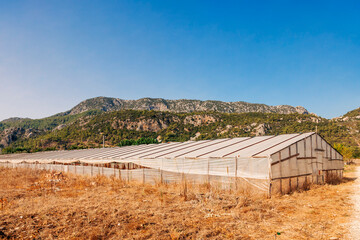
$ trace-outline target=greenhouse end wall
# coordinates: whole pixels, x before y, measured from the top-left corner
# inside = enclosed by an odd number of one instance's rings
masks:
[[[342,155],[338,152],[318,134],[314,134],[291,145],[271,155],[271,191],[276,192],[285,193],[290,192],[296,189],[304,189],[308,188],[309,184],[323,184],[335,178],[340,179],[343,177],[343,172],[344,164]]]

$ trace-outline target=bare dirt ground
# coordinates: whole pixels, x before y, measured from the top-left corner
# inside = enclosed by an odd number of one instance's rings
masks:
[[[270,199],[262,196],[255,196],[245,191],[239,192],[219,191],[206,185],[196,186],[187,186],[187,191],[184,191],[184,186],[172,185],[163,185],[153,186],[122,182],[116,179],[102,178],[87,178],[82,176],[49,174],[49,172],[24,169],[10,169],[0,168],[0,238],[7,239],[167,239],[329,239],[349,239],[349,223],[352,219],[352,201],[351,197],[353,182],[349,180],[339,185],[312,186],[309,191],[274,197]]]
[[[357,167],[353,175],[357,178],[354,183],[353,188],[353,193],[351,198],[353,203],[354,209],[350,223],[350,235],[352,239],[356,240],[360,239],[360,167]]]

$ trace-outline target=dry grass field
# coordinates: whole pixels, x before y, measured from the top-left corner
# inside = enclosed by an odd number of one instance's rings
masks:
[[[328,239],[332,238],[347,239],[347,224],[350,220],[352,206],[349,199],[352,183],[349,179],[340,185],[332,185],[314,186],[308,191],[273,197],[269,199],[263,196],[256,196],[246,191],[238,192],[221,191],[205,185],[197,186],[187,186],[186,192],[183,186],[175,185],[160,185],[154,186],[122,182],[116,179],[101,177],[88,178],[81,176],[56,174],[45,171],[24,169],[10,169],[0,168],[0,238],[9,239],[124,239],[284,239]]]

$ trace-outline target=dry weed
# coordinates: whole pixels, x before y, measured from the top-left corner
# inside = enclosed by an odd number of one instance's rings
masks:
[[[328,239],[332,237],[345,238],[347,230],[344,224],[349,220],[351,208],[348,197],[351,192],[351,181],[338,185],[311,186],[311,190],[270,198],[255,194],[248,189],[227,191],[207,185],[195,185],[188,183],[169,185],[158,183],[153,186],[133,182],[127,183],[114,178],[98,177],[91,178],[37,170],[0,168],[0,199],[4,199],[0,211],[0,238],[28,238],[105,239],[246,239],[273,239],[278,232],[277,239]]]

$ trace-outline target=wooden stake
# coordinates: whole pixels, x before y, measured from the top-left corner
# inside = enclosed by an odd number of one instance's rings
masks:
[[[238,181],[237,177],[238,163],[238,159],[239,158],[235,157],[235,187],[236,191],[238,190],[237,179]]]
[[[282,167],[281,156],[281,152],[279,152],[279,159],[280,163],[279,161],[280,173],[280,194],[284,193],[282,191]]]
[[[289,177],[289,194],[291,191],[291,177]]]
[[[163,182],[163,172],[164,171],[160,170],[160,180],[162,184]]]
[[[143,182],[144,185],[145,183],[145,177],[144,168],[142,168]]]
[[[296,188],[299,189],[299,177],[297,177],[297,183]]]
[[[208,181],[207,179],[208,183],[209,185],[210,183],[210,177],[209,173],[210,169],[210,164],[209,159],[208,157],[208,162],[207,173]]]

